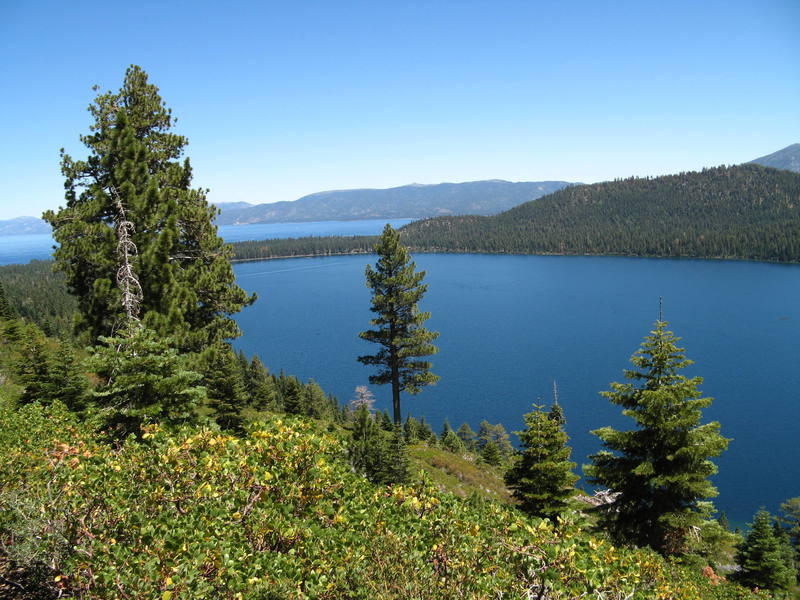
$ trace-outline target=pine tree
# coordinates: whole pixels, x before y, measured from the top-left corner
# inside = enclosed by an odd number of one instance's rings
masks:
[[[197,385],[200,374],[188,368],[185,357],[178,354],[177,350],[166,340],[151,330],[133,323],[121,331],[119,336],[111,338],[101,337],[102,345],[89,350],[93,352],[84,365],[103,379],[92,393],[93,403],[104,427],[115,437],[122,437],[137,432],[143,423],[158,422],[172,425],[196,421],[196,409],[206,396],[206,389]]]
[[[768,589],[772,591],[787,590],[795,583],[795,574],[791,562],[791,549],[787,551],[788,541],[782,536],[776,536],[771,515],[766,511],[762,509],[756,513],[749,532],[739,548],[737,555],[737,559],[740,569],[736,576],[737,581],[746,587]]]
[[[4,287],[0,282],[0,319],[11,319],[16,318],[16,314],[7,299]]]
[[[254,356],[247,367],[246,387],[252,407],[258,410],[269,410],[274,411],[278,409],[277,394],[274,382],[267,369],[260,360],[258,356]]]
[[[63,341],[52,357],[48,377],[48,396],[65,404],[71,411],[82,412],[86,407],[86,403],[88,399],[89,383],[82,371],[81,366],[77,359],[75,350]]]
[[[51,356],[46,347],[46,341],[41,331],[36,326],[28,326],[21,330],[20,356],[15,365],[16,377],[18,383],[24,388],[19,400],[20,404],[28,404],[37,401],[47,405],[55,399],[49,396],[52,390],[50,382]]]
[[[243,421],[242,410],[249,405],[249,401],[240,362],[230,346],[225,343],[219,343],[205,352],[202,357],[203,364],[200,369],[206,374],[204,381],[210,406],[217,424],[223,429],[238,432],[243,430]]]
[[[335,417],[335,404],[329,396],[325,394],[324,390],[312,379],[305,385],[305,402],[307,414],[316,419],[332,421]]]
[[[373,482],[380,471],[384,452],[382,448],[383,434],[366,404],[360,404],[354,413],[353,427],[348,448],[349,457],[354,470],[364,475]]]
[[[787,500],[780,505],[781,514],[778,516],[777,521],[786,532],[796,552],[800,555],[800,497],[795,497]]]
[[[567,444],[568,438],[562,427],[563,413],[558,405],[554,404],[548,413],[542,406],[534,405],[534,410],[524,415],[526,430],[515,432],[520,439],[522,451],[516,462],[506,474],[506,483],[513,491],[513,495],[519,502],[520,509],[533,516],[544,518],[553,518],[565,511],[568,501],[576,492],[574,485],[579,477],[572,472],[577,463],[569,461],[571,450]]]
[[[463,423],[459,428],[456,433],[463,443],[466,449],[471,452],[475,452],[477,448],[477,435],[467,423]]]
[[[409,414],[403,426],[404,436],[407,444],[412,444],[420,441],[419,432],[419,422],[414,417]]]
[[[443,449],[456,454],[461,454],[466,450],[462,441],[451,428],[440,437],[440,444]]]
[[[494,440],[489,440],[483,447],[481,451],[481,458],[488,464],[494,466],[499,466],[503,460],[503,456],[497,444]]]
[[[585,468],[590,483],[607,487],[618,493],[614,501],[601,507],[601,522],[619,542],[651,547],[664,554],[682,553],[685,549],[686,538],[691,528],[699,525],[710,516],[712,505],[704,500],[718,493],[708,478],[718,471],[710,459],[725,450],[729,441],[721,436],[716,422],[701,425],[702,409],[710,405],[712,398],[702,398],[698,387],[702,381],[701,377],[687,378],[678,372],[692,363],[676,345],[678,339],[667,328],[667,323],[660,320],[631,359],[635,369],[624,371],[631,383],[611,383],[611,391],[601,393],[636,422],[636,429],[620,432],[608,426],[594,431],[606,449],[590,457],[592,464]]]
[[[399,234],[387,223],[379,242],[374,246],[379,258],[374,269],[369,264],[366,268],[366,284],[372,291],[372,302],[371,311],[377,315],[370,322],[377,328],[359,333],[362,339],[381,345],[377,354],[357,357],[362,364],[380,367],[378,374],[369,376],[370,384],[391,384],[395,426],[401,427],[401,414],[400,395],[403,390],[411,395],[419,393],[424,386],[433,384],[440,378],[430,371],[431,363],[420,358],[437,353],[437,349],[432,343],[438,336],[438,332],[430,332],[422,326],[429,317],[429,313],[419,311],[417,305],[427,289],[427,285],[422,283],[425,271],[415,272],[416,268],[407,249],[400,243]]]
[[[115,195],[120,198],[133,225],[132,241],[139,250],[135,266],[142,289],[141,312],[142,322],[164,339],[170,338],[179,349],[197,353],[223,339],[239,335],[238,327],[229,316],[254,300],[237,287],[229,260],[231,251],[218,236],[212,221],[218,211],[206,202],[206,190],[191,188],[192,170],[188,159],[181,160],[187,139],[170,131],[176,122],[141,67],[129,67],[120,92],[99,94],[89,109],[95,121],[88,134],[80,137],[90,152],[87,160],[75,160],[62,151],[61,170],[66,179],[66,207],[45,213],[59,246],[54,255],[57,269],[65,273],[69,291],[79,299],[80,327],[93,341],[102,335],[109,336],[121,325],[120,291],[114,284],[117,271],[116,238],[112,224],[116,216]]]

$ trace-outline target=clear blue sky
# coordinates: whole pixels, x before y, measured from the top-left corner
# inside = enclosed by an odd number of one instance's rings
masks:
[[[509,1],[229,2],[51,2],[0,0],[0,128],[2,132],[0,218],[39,214],[64,202],[57,152],[61,146],[75,156],[83,155],[78,136],[88,130],[92,84],[116,90],[129,63],[141,64],[179,120],[178,131],[189,138],[196,185],[211,188],[211,201],[287,201],[318,190],[486,179],[597,181],[632,175],[655,175],[746,161],[800,141],[800,4],[799,0],[707,1]]]

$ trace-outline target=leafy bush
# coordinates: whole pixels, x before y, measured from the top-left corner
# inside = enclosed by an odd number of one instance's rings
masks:
[[[77,423],[57,402],[48,408],[33,404],[16,411],[0,409],[0,531],[10,557],[49,569],[48,582],[82,598],[217,598],[358,599],[387,598],[633,598],[730,598],[745,590],[722,583],[715,586],[701,576],[669,564],[651,552],[617,548],[567,523],[528,519],[512,509],[490,502],[470,502],[440,492],[424,480],[408,486],[376,486],[350,471],[340,443],[305,421],[277,417],[250,427],[243,439],[210,429],[186,427],[173,431],[151,425],[118,446],[100,443],[86,426]]]

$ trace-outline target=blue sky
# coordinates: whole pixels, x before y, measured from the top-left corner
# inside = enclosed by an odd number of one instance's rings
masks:
[[[318,190],[488,179],[596,181],[636,175],[655,175],[746,161],[800,141],[800,4],[797,0],[629,2],[387,1],[357,2],[49,2],[0,0],[0,126],[3,142],[0,151],[0,219],[39,214],[64,202],[57,150],[62,147],[75,156],[83,155],[78,136],[88,130],[92,84],[116,90],[129,63],[143,66],[178,119],[177,131],[189,137],[196,185],[211,188],[211,201],[268,202],[293,199]]]

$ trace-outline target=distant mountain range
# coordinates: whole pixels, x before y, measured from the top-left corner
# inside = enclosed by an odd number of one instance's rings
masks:
[[[34,217],[24,216],[6,220],[0,220],[0,236],[32,234],[46,234],[51,232],[51,228],[49,224],[41,219]]]
[[[401,240],[414,252],[593,255],[712,258],[800,262],[800,173],[751,164],[728,167],[724,166],[659,177],[631,178],[593,184],[570,186],[537,200],[524,203],[497,215],[444,216],[414,221],[400,228]],[[369,252],[378,236],[322,237],[235,243],[234,250],[237,259],[257,259],[277,257],[362,253]]]
[[[356,189],[319,192],[295,200],[237,208],[223,203],[219,205],[223,213],[217,218],[217,224],[225,225],[280,222],[412,218],[468,214],[490,215],[501,212],[519,204],[535,199],[563,188],[571,184],[563,181],[511,182],[500,180],[489,180],[463,183],[445,183],[430,185],[414,184],[386,189]]]
[[[800,172],[800,143],[796,143],[774,153],[755,159],[749,162],[778,169],[788,170],[796,172]]]
[[[488,180],[463,183],[445,183],[428,185],[414,184],[386,189],[356,189],[318,192],[290,201],[254,205],[246,202],[216,202],[221,211],[216,221],[217,225],[228,225],[281,222],[411,218],[417,219],[440,216],[473,215],[494,215],[573,185],[564,181],[514,182],[499,180]],[[771,154],[749,162],[780,169],[800,172],[800,144],[794,144]],[[0,236],[27,234],[50,233],[49,225],[36,217],[19,217],[14,219],[0,221]]]

